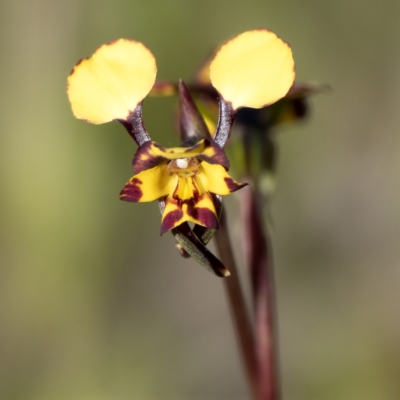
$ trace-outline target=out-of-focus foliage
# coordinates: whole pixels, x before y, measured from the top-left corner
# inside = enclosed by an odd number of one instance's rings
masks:
[[[91,54],[101,44],[120,37],[133,38],[149,45],[158,60],[159,79],[189,79],[200,62],[214,46],[248,29],[268,27],[291,44],[296,62],[298,80],[326,82],[333,87],[332,93],[315,97],[310,123],[284,127],[277,135],[280,151],[277,188],[271,212],[273,218],[284,400],[399,399],[400,319],[399,315],[400,157],[400,52],[399,4],[398,0],[321,2],[315,0],[190,2],[182,0],[163,2],[114,1],[4,0],[0,4],[1,133],[0,138],[2,192],[0,246],[0,381],[0,398],[41,400],[134,399],[196,400],[243,399],[247,394],[237,354],[221,282],[190,261],[181,259],[173,246],[173,237],[158,237],[159,219],[153,203],[139,206],[118,201],[119,192],[131,174],[131,160],[136,146],[117,123],[94,127],[73,118],[65,94],[66,77],[78,59]],[[145,124],[154,139],[167,147],[179,144],[172,128],[174,98],[148,98],[144,106]],[[228,200],[232,237],[239,233],[234,200]]]

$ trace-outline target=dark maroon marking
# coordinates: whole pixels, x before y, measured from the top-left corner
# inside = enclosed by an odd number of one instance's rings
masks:
[[[193,176],[191,179],[192,179],[193,193],[193,199],[194,203],[196,203],[198,202],[200,198],[200,194],[198,190],[198,188],[196,184],[196,180]]]
[[[180,181],[178,181],[178,183],[171,197],[171,201],[176,205],[181,208],[185,203],[189,208],[191,207],[193,208],[194,206],[200,199],[199,193],[196,185],[195,184],[195,178],[191,176],[193,191],[193,197],[189,199],[184,200],[180,198],[177,194],[179,189]]]
[[[142,182],[141,180],[137,178],[133,178],[130,182],[127,183],[120,193],[120,199],[124,201],[133,202],[137,202],[142,198],[143,194],[143,193],[139,185],[143,183]]]
[[[134,173],[138,173],[156,166],[164,162],[168,161],[168,159],[162,156],[155,156],[151,154],[151,148],[152,146],[166,153],[173,154],[173,152],[169,151],[155,142],[149,141],[145,141],[138,149],[132,161]],[[203,154],[200,154],[195,157],[200,160],[206,161],[212,164],[220,164],[227,170],[229,169],[230,165],[224,151],[216,144],[205,139],[205,149],[212,147],[215,153],[214,155],[210,157]],[[183,151],[186,153],[190,152],[202,146],[200,142]]]
[[[200,147],[201,147],[202,144],[199,142],[194,145],[190,147],[186,150],[185,149],[184,153],[187,153],[197,149]]]
[[[218,220],[216,216],[212,211],[207,208],[203,207],[199,207],[195,206],[200,202],[202,198],[195,187],[192,198],[184,200],[180,199],[176,194],[177,193],[179,184],[178,184],[172,196],[170,196],[169,201],[181,209],[185,204],[187,207],[187,215],[188,215],[207,227],[207,228],[216,229],[218,228]],[[210,196],[210,194],[206,193],[202,196]]]
[[[76,67],[78,67],[83,61],[88,59],[90,57],[85,57],[81,59],[75,64],[75,65],[72,69],[70,73],[70,77],[75,71]]]
[[[174,191],[170,199],[173,203],[180,207],[182,206],[183,201],[184,202],[182,199],[181,200],[177,194],[179,189],[180,181],[179,179],[178,182]]]
[[[157,143],[151,141],[147,141],[138,149],[133,159],[132,163],[134,172],[138,173],[148,169],[152,168],[157,165],[158,165],[167,160],[167,159],[161,156],[152,156],[150,152],[151,146],[160,147]]]
[[[191,199],[184,201],[185,204],[187,204],[187,214],[196,220],[200,223],[208,228],[213,229],[218,229],[218,220],[215,214],[209,209],[205,207],[197,207],[197,204],[206,196],[210,197],[210,193],[205,193],[202,197],[196,192],[196,196]]]
[[[90,57],[85,57],[81,59],[75,64],[75,67],[79,66],[83,61],[88,59]]]
[[[223,166],[226,170],[229,170],[230,164],[224,151],[218,145],[213,142],[211,142],[207,141],[206,146],[206,148],[211,147],[212,147],[215,153],[214,155],[210,157],[203,154],[196,156],[199,159],[207,162],[211,164],[219,164]]]
[[[233,192],[238,190],[248,185],[247,183],[236,183],[232,178],[228,177],[227,176],[224,180],[230,192]]]
[[[183,216],[183,211],[180,209],[176,210],[174,210],[170,212],[163,217],[160,232],[161,235],[166,232],[170,230],[175,226],[176,222],[180,220]]]
[[[109,46],[117,42],[119,39],[115,39],[113,40],[112,40],[106,43],[105,46]]]
[[[196,224],[193,229],[193,233],[199,238],[204,245],[207,245],[214,235],[215,231],[215,230]],[[222,201],[220,196],[214,194],[210,194],[212,198],[216,212],[218,222],[220,218],[221,217],[222,205]]]
[[[218,229],[219,225],[218,221],[215,215],[210,209],[201,207],[199,208],[196,207],[192,208],[188,207],[188,214],[193,218],[206,227],[212,229]]]
[[[138,159],[133,161],[133,171],[136,173],[142,172],[142,171],[150,169],[165,162],[167,160],[163,157],[161,156],[157,156],[149,159],[145,160]]]

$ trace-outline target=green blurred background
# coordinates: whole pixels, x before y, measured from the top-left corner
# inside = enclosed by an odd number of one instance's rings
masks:
[[[400,1],[342,0],[331,2],[308,0],[154,1],[0,0],[1,135],[0,330],[0,398],[6,400],[226,400],[248,399],[221,281],[190,260],[181,260],[169,235],[159,238],[160,215],[155,203],[136,205],[118,201],[118,193],[131,175],[131,161],[136,146],[117,123],[95,126],[73,119],[65,93],[67,75],[78,59],[91,54],[100,44],[123,36],[145,42],[156,56],[160,79],[188,79],[212,47],[246,30],[266,26],[291,44],[297,65],[298,81],[329,83],[333,91],[313,97],[312,118],[305,124],[287,126],[277,134],[280,147],[279,181],[272,207],[278,300],[281,363],[284,400],[398,400],[400,396],[400,252],[399,248],[400,94]],[[145,101],[144,120],[153,138],[165,145],[177,144],[171,124],[176,99],[149,99]],[[237,238],[241,230],[236,217],[237,197],[228,200],[233,235]]]

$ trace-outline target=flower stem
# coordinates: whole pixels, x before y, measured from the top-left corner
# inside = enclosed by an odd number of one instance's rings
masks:
[[[248,380],[253,399],[258,400],[257,367],[257,362],[255,350],[254,336],[247,312],[243,294],[241,288],[237,269],[230,240],[225,212],[224,208],[221,215],[219,228],[216,232],[215,237],[216,243],[220,258],[224,265],[227,266],[231,273],[231,276],[224,279],[225,288],[227,293],[231,313],[238,342],[239,342],[241,353],[245,366]]]
[[[242,190],[241,204],[244,241],[246,254],[250,271],[253,298],[255,329],[255,347],[258,367],[257,390],[260,400],[280,400],[280,395],[277,362],[277,348],[275,330],[275,298],[272,259],[270,241],[267,231],[263,229],[262,196],[253,185],[246,190]]]

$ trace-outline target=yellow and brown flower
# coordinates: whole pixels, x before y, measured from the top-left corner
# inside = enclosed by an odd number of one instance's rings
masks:
[[[162,217],[161,230],[162,234],[187,221],[212,229],[218,229],[218,219],[211,193],[219,195],[227,195],[245,186],[232,179],[227,172],[229,164],[223,150],[217,146],[211,141],[204,139],[193,146],[187,147],[180,147],[167,149],[152,141],[147,142],[138,149],[133,161],[133,168],[136,174],[126,185],[121,192],[120,196],[121,200],[132,202],[148,202],[166,197],[165,208]]]
[[[273,103],[285,96],[294,81],[294,64],[290,47],[272,32],[265,29],[261,29],[243,33],[225,44],[217,53],[210,64],[210,83],[219,95],[219,120],[215,132],[211,132],[192,99],[188,89],[182,81],[176,86],[164,84],[158,86],[159,94],[178,92],[180,97],[180,126],[182,147],[167,149],[152,141],[142,122],[142,102],[154,86],[157,68],[154,56],[142,43],[133,40],[119,39],[102,46],[89,58],[82,59],[74,68],[68,78],[67,91],[74,116],[89,123],[100,124],[113,121],[121,122],[139,147],[133,161],[135,175],[122,190],[120,197],[124,201],[139,202],[158,200],[163,211],[161,233],[172,229],[176,239],[190,255],[207,268],[213,270],[218,276],[226,276],[230,273],[205,247],[218,225],[216,206],[220,206],[220,195],[227,195],[245,186],[231,179],[227,172],[229,165],[223,150],[227,142],[237,112],[244,107],[260,108]],[[192,231],[187,222],[193,222],[195,226]]]

